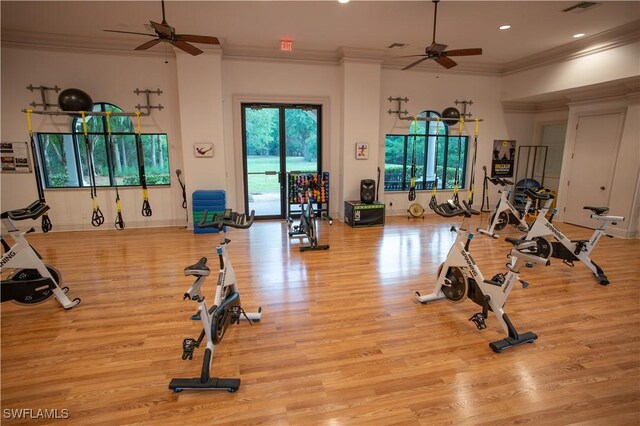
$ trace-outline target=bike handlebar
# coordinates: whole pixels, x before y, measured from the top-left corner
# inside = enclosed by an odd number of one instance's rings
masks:
[[[255,217],[255,212],[253,209],[248,216],[246,213],[242,214],[228,210],[223,213],[214,213],[210,222],[207,222],[208,214],[208,210],[205,210],[201,221],[199,222],[198,227],[202,229],[207,228],[212,228],[222,230],[224,226],[241,229],[247,229],[252,225]]]
[[[25,208],[2,212],[1,217],[2,219],[9,218],[13,220],[18,221],[29,219],[35,220],[50,209],[48,205],[41,201],[37,200]]]

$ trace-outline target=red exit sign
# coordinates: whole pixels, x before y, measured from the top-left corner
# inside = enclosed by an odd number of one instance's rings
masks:
[[[289,52],[293,50],[293,42],[289,40],[282,40],[280,43],[280,50],[283,51]]]

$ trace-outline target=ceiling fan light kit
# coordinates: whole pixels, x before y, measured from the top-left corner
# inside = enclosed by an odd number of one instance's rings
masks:
[[[161,42],[167,42],[176,47],[194,56],[201,54],[203,51],[189,43],[216,45],[220,44],[218,38],[212,36],[208,36],[184,34],[177,34],[174,27],[168,24],[165,17],[165,13],[164,0],[161,1],[162,9],[162,23],[150,21],[151,26],[154,30],[156,34],[152,34],[136,32],[115,30],[103,30],[109,32],[129,34],[140,35],[155,38],[136,47],[134,50],[146,50]]]
[[[448,69],[455,67],[457,63],[449,57],[454,56],[465,56],[482,55],[482,48],[471,48],[451,50],[447,51],[447,45],[436,43],[435,39],[436,37],[437,11],[438,4],[440,0],[432,0],[435,6],[434,12],[433,35],[433,40],[431,44],[425,48],[425,54],[402,56],[399,58],[415,57],[419,57],[419,59],[401,69],[403,70],[407,70],[427,60],[432,59],[440,65]]]

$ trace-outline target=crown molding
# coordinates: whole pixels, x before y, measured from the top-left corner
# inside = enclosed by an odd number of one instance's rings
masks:
[[[506,75],[550,64],[579,58],[608,50],[635,42],[640,40],[640,21],[634,21],[634,22],[609,30],[554,48],[514,61],[504,64],[502,71],[503,75]]]
[[[542,112],[565,111],[569,110],[568,100],[564,98],[560,99],[541,102],[527,102],[505,101],[502,102],[503,112],[510,113],[538,113]]]

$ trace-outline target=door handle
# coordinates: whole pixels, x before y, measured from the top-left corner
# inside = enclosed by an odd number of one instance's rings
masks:
[[[605,186],[601,186],[600,188],[601,190],[605,190],[606,189]]]

